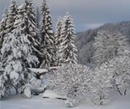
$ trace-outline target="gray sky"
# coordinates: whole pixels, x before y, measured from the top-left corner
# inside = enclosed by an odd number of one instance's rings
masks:
[[[56,23],[58,17],[60,16],[64,16],[66,14],[67,10],[71,15],[74,20],[74,24],[75,24],[76,31],[83,31],[88,29],[95,28],[105,23],[111,23],[115,22],[126,21],[130,20],[130,0],[47,0],[47,4],[49,5],[54,24]],[[10,0],[0,0],[0,14],[4,7],[7,7],[10,2]],[[43,0],[33,0],[33,3],[36,5],[34,6],[39,6],[41,5]],[[15,0],[19,3],[21,3],[25,0]]]

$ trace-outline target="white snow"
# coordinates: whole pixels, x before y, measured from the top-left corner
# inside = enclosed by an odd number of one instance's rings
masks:
[[[18,73],[15,72],[15,71],[11,71],[13,72],[10,72],[10,78],[12,79],[16,79],[17,80],[19,76]]]
[[[41,72],[48,72],[48,70],[46,69],[42,69],[32,68],[28,68],[32,71],[35,72],[43,73]]]
[[[55,93],[55,92],[51,90],[47,90],[47,92],[46,90],[44,94],[43,92],[43,97],[54,98],[61,98],[66,99],[66,97],[63,97]]]
[[[25,4],[23,4],[18,7],[19,11],[21,9],[23,9],[24,5]]]
[[[24,90],[24,94],[27,98],[31,98],[31,92],[29,87],[28,87]]]
[[[32,98],[31,99],[27,99],[22,95],[16,95],[18,96],[13,96],[6,99],[1,100],[0,103],[0,109],[69,109],[66,106],[65,101],[63,100],[54,99],[54,97],[50,98],[42,98],[42,95],[36,96],[32,96]],[[130,91],[126,96],[122,96],[116,97],[109,103],[105,105],[101,106],[99,106],[91,104],[85,103],[85,102],[80,104],[76,107],[73,109],[130,109]],[[47,95],[53,96],[52,92],[50,91],[46,93],[49,94]]]

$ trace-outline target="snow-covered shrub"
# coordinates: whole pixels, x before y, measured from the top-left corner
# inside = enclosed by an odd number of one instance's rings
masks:
[[[108,62],[103,63],[100,67],[95,68],[95,74],[94,72],[93,82],[91,84],[92,98],[92,99],[96,104],[100,104],[101,105],[105,103],[108,99],[109,98],[107,98],[111,89],[115,89],[116,87],[116,89],[121,95],[126,94],[127,89],[130,87],[130,58],[127,56],[121,56],[117,57],[108,61]]]
[[[37,86],[36,84],[34,85],[33,83],[29,83],[23,86],[23,89],[24,89],[24,94],[27,98],[31,98],[32,97],[32,95],[39,95],[41,93],[45,92],[46,89],[47,89],[47,86],[41,87],[40,86]],[[37,80],[35,80],[37,82]],[[36,86],[35,85],[36,85]]]
[[[110,90],[113,86],[112,82],[113,76],[113,72],[109,68],[107,64],[108,63],[105,63],[99,67],[95,68],[95,72],[94,74],[93,81],[91,83],[91,90],[92,94],[91,99],[95,104],[99,104],[102,105],[107,102],[108,98],[107,98],[109,94]]]
[[[24,94],[27,98],[31,98],[32,96],[31,95],[31,91],[29,87],[26,87],[24,90]]]
[[[111,60],[110,60],[109,64],[109,68],[110,68],[113,74],[113,78],[115,83],[114,85],[116,86],[118,92],[122,95],[124,94],[125,95],[128,88],[130,88],[130,57],[126,56],[122,56],[115,58]]]
[[[73,107],[77,104],[80,100],[86,98],[83,96],[87,94],[86,93],[90,91],[89,85],[92,79],[93,75],[93,73],[91,72],[89,67],[78,64],[73,64],[69,63],[71,64],[63,65],[57,69],[54,73],[50,78],[50,86],[53,86],[56,92],[59,94],[67,97],[67,102],[68,106]]]

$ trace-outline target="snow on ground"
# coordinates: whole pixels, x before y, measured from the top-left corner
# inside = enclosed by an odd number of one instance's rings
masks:
[[[50,90],[46,90],[48,91],[45,91],[45,93],[43,93],[42,97],[55,98],[53,99],[58,98],[62,98],[66,99],[66,97],[62,97],[54,92],[55,91]]]
[[[40,72],[38,73],[47,72],[49,71],[46,69],[38,69],[34,68],[30,68],[28,69],[34,72]]]
[[[25,98],[23,95],[19,95],[10,97],[2,100],[0,102],[0,109],[67,109],[66,104],[65,106],[64,100],[59,100],[54,98],[55,94],[52,93],[54,92],[48,91],[47,91],[45,95],[44,93],[44,96],[49,96],[52,98],[42,98],[42,94],[38,96],[34,96],[30,99]],[[125,96],[120,96],[116,98],[113,99],[110,103],[106,105],[100,106],[84,103],[79,104],[78,106],[73,109],[130,109],[130,96],[130,92]]]

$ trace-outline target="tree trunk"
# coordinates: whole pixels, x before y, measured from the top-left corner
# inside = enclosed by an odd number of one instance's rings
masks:
[[[127,90],[125,88],[124,95],[126,95]]]
[[[119,88],[117,84],[116,85],[117,90],[121,96],[122,95],[123,95]]]

